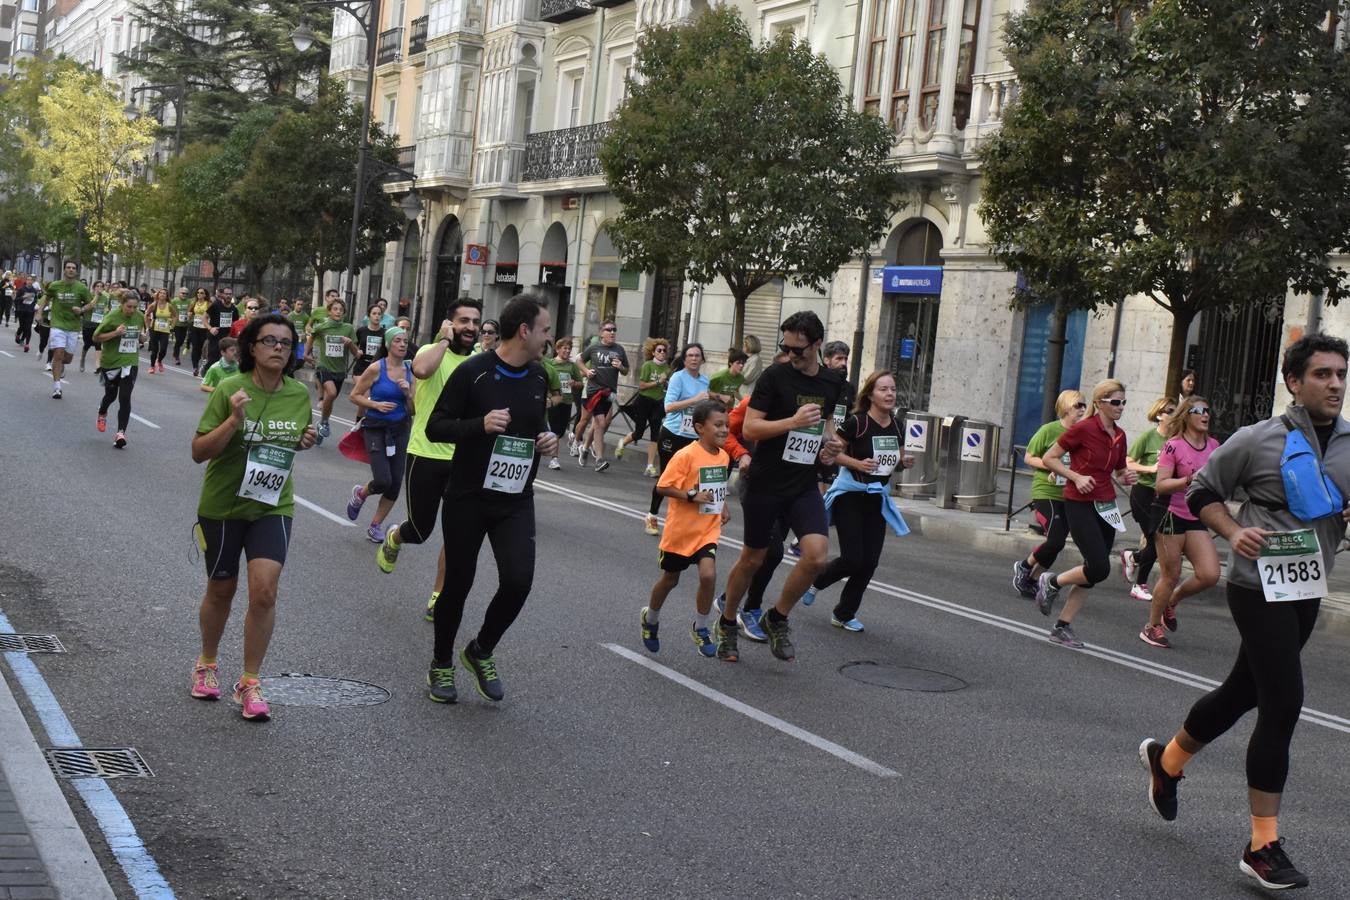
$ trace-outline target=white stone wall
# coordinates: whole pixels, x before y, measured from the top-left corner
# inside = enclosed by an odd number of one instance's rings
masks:
[[[1002,425],[1006,431],[1011,428],[1019,359],[1021,326],[1017,315],[1008,305],[1015,279],[1011,272],[982,265],[947,261],[937,323],[930,411],[946,415],[957,414]]]

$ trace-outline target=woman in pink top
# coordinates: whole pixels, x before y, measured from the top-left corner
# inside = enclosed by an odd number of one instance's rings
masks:
[[[1190,510],[1186,501],[1186,492],[1193,479],[1220,443],[1209,435],[1210,410],[1208,401],[1198,396],[1189,396],[1167,423],[1164,444],[1158,458],[1156,488],[1159,496],[1171,495],[1168,506],[1157,529],[1156,540],[1160,577],[1154,591],[1148,621],[1139,635],[1142,641],[1156,647],[1171,647],[1165,632],[1178,630],[1175,607],[1183,599],[1217,584],[1219,577],[1219,558],[1211,535],[1204,525]],[[1182,555],[1192,563],[1193,575],[1180,584]]]

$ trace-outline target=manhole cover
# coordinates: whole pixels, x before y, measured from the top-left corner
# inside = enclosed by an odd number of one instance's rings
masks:
[[[900,690],[924,692],[950,692],[960,690],[968,686],[967,682],[957,677],[936,671],[912,667],[898,666],[877,663],[873,661],[849,662],[839,668],[840,673],[849,679],[871,685]]]
[[[44,752],[52,771],[59,777],[67,779],[85,777],[92,777],[108,779],[126,777],[153,777],[153,773],[135,748],[47,748]]]
[[[387,701],[391,694],[380,686],[360,681],[325,677],[299,673],[286,673],[278,675],[265,675],[260,678],[267,702],[291,706],[342,707],[375,705]]]
[[[62,653],[66,652],[64,647],[55,635],[24,634],[7,634],[0,634],[0,652],[55,653]]]

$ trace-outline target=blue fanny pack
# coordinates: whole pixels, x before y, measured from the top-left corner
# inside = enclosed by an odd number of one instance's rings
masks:
[[[1340,491],[1327,475],[1317,454],[1300,429],[1286,416],[1280,417],[1287,430],[1286,440],[1281,459],[1281,469],[1288,510],[1302,522],[1311,522],[1342,513],[1345,503]]]

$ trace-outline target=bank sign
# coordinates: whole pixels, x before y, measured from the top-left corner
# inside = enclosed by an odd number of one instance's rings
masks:
[[[943,268],[939,266],[886,266],[883,270],[883,293],[930,295],[939,295],[941,292]]]

